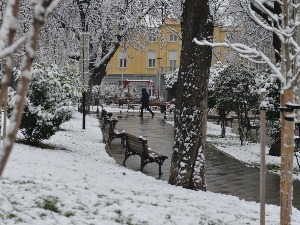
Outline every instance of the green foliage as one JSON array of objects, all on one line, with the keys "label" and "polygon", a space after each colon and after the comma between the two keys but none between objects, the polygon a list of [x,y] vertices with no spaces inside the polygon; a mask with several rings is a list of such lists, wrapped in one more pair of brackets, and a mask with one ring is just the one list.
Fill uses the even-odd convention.
[{"label": "green foliage", "polygon": [[272,164],[267,164],[266,166],[268,171],[278,172],[280,170],[280,166],[279,166]]},{"label": "green foliage", "polygon": [[266,113],[266,117],[268,121],[267,130],[268,135],[272,138],[272,143],[274,143],[280,139],[281,122],[280,121],[280,111],[275,109],[280,106],[280,80],[273,75],[263,73],[258,77],[257,78],[258,88],[264,88],[266,91],[266,97],[264,102],[266,102],[264,104],[267,110]]},{"label": "green foliage", "polygon": [[64,213],[64,216],[69,217],[75,216],[75,213],[70,211],[68,211]]},{"label": "green foliage", "polygon": [[60,211],[58,205],[59,201],[57,197],[50,196],[46,197],[48,198],[42,199],[42,201],[37,202],[37,206],[40,208],[44,208],[43,209],[51,211],[56,213],[60,213]]},{"label": "green foliage", "polygon": [[216,77],[214,84],[214,95],[216,102],[216,108],[221,109],[227,111],[233,111],[237,113],[244,112],[248,113],[252,109],[258,106],[258,93],[254,92],[256,84],[255,79],[256,73],[249,68],[242,65],[231,65],[221,72],[220,76]]},{"label": "green foliage", "polygon": [[[37,64],[33,66],[32,78],[26,98],[22,121],[20,127],[21,132],[29,143],[36,145],[45,139],[49,139],[59,128],[62,123],[67,121],[71,118],[72,114],[73,103],[80,95],[81,90],[80,87],[79,75],[70,67],[64,67],[61,71],[56,65],[46,66]],[[8,107],[9,116],[12,116],[12,111],[18,96],[16,90],[10,89]],[[16,78],[16,82],[19,83],[21,79],[21,71],[15,71]]]},{"label": "green foliage", "polygon": [[256,90],[256,85],[255,78],[257,74],[254,70],[239,64],[237,65],[231,65],[226,68],[219,73],[219,75],[214,77],[213,80],[212,96],[215,101],[215,106],[221,119],[222,131],[222,136],[225,137],[225,123],[227,114],[232,111],[236,113],[238,117],[239,125],[239,133],[242,145],[245,135],[244,129],[248,126],[249,120],[249,114],[254,108],[258,108],[258,93],[254,90]]},{"label": "green foliage", "polygon": [[214,94],[214,83],[218,76],[220,76],[220,74],[227,66],[228,65],[223,65],[219,60],[217,63],[211,66],[210,70],[210,74],[208,86],[208,109],[212,109],[216,107],[216,100]]}]

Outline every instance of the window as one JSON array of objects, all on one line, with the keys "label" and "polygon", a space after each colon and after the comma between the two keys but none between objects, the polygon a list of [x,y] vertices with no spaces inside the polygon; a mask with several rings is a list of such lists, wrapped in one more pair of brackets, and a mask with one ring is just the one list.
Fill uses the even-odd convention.
[{"label": "window", "polygon": [[125,51],[120,51],[119,54],[119,67],[122,68],[126,68],[127,64],[127,58],[126,60],[127,56],[127,55]]},{"label": "window", "polygon": [[174,51],[169,51],[169,66],[171,71],[175,70],[177,66],[177,51],[176,51],[172,50]]},{"label": "window", "polygon": [[177,42],[178,40],[178,36],[177,35],[172,33],[171,35],[170,33],[169,40],[171,42]]},{"label": "window", "polygon": [[154,51],[149,51],[148,54],[148,67],[151,68],[155,67],[156,56],[156,52]]}]

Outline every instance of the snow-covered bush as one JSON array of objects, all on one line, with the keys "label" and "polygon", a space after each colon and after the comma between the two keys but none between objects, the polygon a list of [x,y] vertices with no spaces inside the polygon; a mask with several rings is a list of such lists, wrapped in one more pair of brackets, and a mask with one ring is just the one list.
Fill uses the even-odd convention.
[{"label": "snow-covered bush", "polygon": [[231,111],[233,111],[237,114],[238,118],[239,126],[239,132],[241,143],[242,145],[245,137],[245,130],[249,123],[249,114],[253,108],[258,108],[258,94],[255,90],[256,88],[256,84],[255,79],[257,74],[254,70],[245,66],[241,65],[231,65],[221,71],[219,76],[216,76],[213,80],[213,95],[216,102],[216,108],[221,118],[222,132],[222,136],[225,136],[225,123],[227,114]]},{"label": "snow-covered bush", "polygon": [[280,155],[280,147],[281,131],[280,110],[279,112],[278,108],[280,105],[280,83],[279,79],[272,75],[265,73],[261,73],[261,75],[255,79],[258,85],[258,90],[262,89],[263,87],[266,91],[266,97],[264,101],[264,105],[266,108],[266,118],[268,122],[267,125],[267,133],[271,138],[271,144],[269,154],[272,155],[276,155],[276,156]]},{"label": "snow-covered bush", "polygon": [[[69,120],[72,114],[73,103],[80,97],[81,93],[79,74],[75,70],[74,68],[67,66],[61,70],[55,65],[47,66],[47,67],[37,64],[33,66],[32,75],[32,80],[27,94],[23,117],[20,127],[21,132],[29,143],[36,144],[45,139],[49,139],[59,128],[62,123]],[[16,90],[10,89],[9,93],[8,110],[10,116],[16,101]],[[21,78],[21,71],[17,70],[14,73],[16,82],[19,83]]]},{"label": "snow-covered bush", "polygon": [[168,92],[171,98],[176,97],[177,82],[179,69],[177,68],[174,72],[167,74],[164,75],[166,85],[165,88]]},{"label": "snow-covered bush", "polygon": [[228,67],[228,65],[223,65],[222,62],[218,61],[216,64],[212,65],[210,69],[210,73],[208,87],[208,108],[209,110],[213,109],[216,105],[216,101],[213,92],[214,94],[214,81],[220,74],[224,69]]},{"label": "snow-covered bush", "polygon": [[101,84],[102,85],[94,85],[92,89],[93,95],[98,97],[100,99],[106,102],[106,101],[110,100],[114,97],[120,93],[118,86],[111,84],[110,84],[105,80],[103,80]]}]

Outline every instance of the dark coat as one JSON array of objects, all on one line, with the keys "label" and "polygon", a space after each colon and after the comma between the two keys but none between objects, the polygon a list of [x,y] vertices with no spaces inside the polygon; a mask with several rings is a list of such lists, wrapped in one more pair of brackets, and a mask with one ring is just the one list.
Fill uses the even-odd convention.
[{"label": "dark coat", "polygon": [[142,88],[142,95],[141,100],[142,106],[149,106],[149,95],[146,89],[144,88]]}]

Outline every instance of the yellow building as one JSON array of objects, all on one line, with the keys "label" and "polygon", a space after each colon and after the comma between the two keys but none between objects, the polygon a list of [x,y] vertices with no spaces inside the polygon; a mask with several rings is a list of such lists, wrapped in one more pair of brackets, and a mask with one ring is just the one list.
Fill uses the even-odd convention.
[{"label": "yellow building", "polygon": [[[178,22],[167,21],[167,26],[160,26],[161,38],[157,38],[153,36],[147,37],[146,45],[142,51],[139,51],[131,47],[125,48],[123,44],[117,51],[107,67],[107,82],[121,85],[123,80],[152,80],[156,86],[156,94],[159,93],[166,101],[167,97],[167,94],[164,88],[165,83],[163,75],[171,72],[179,67],[180,62],[181,44],[182,46],[181,37],[181,30],[180,23]],[[214,36],[214,41],[223,41],[225,37],[225,30],[219,27],[215,27]],[[214,54],[214,58],[220,60],[224,59],[225,49],[217,49],[218,52]],[[142,87],[147,85],[143,82],[134,84]]]}]

